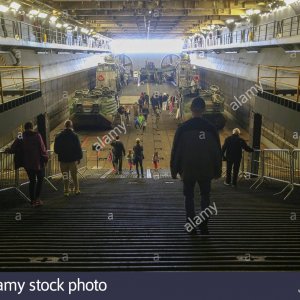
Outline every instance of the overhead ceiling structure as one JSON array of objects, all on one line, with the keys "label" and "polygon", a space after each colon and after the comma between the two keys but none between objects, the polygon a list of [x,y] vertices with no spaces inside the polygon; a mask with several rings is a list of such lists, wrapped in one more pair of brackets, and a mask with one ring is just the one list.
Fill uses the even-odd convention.
[{"label": "overhead ceiling structure", "polygon": [[228,0],[224,1],[216,0],[196,1],[188,0],[184,1],[176,0],[167,0],[147,1],[129,0],[125,1],[113,0],[109,1],[105,0],[90,1],[74,0],[47,0],[43,2],[57,9],[62,11],[71,18],[75,19],[87,26],[93,28],[100,33],[113,38],[143,38],[147,37],[156,38],[174,38],[187,36],[195,33],[202,27],[206,25],[224,25],[226,20],[230,18],[239,19],[240,15],[244,15],[246,10],[253,9],[265,10],[271,1],[252,1]]}]

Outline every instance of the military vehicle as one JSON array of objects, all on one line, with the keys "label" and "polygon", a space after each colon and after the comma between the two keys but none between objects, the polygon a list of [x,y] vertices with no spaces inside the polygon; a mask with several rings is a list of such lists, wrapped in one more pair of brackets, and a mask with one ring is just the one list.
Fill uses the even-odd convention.
[{"label": "military vehicle", "polygon": [[81,128],[95,128],[108,129],[112,127],[118,115],[118,104],[116,100],[119,84],[120,69],[111,56],[105,58],[105,62],[98,65],[96,73],[96,88],[92,90],[79,90],[75,92],[71,107],[71,117],[74,127],[78,129]]},{"label": "military vehicle", "polygon": [[187,54],[183,54],[179,63],[177,67],[177,77],[178,95],[180,99],[180,110],[182,118],[185,120],[191,117],[190,107],[192,99],[198,96],[202,97],[205,101],[206,105],[206,111],[203,116],[206,119],[215,125],[218,130],[223,129],[226,123],[226,120],[224,114],[224,97],[218,86],[212,85],[205,87],[200,85],[204,85],[204,83],[200,81],[199,71],[196,66],[194,66],[190,63],[190,59]]}]

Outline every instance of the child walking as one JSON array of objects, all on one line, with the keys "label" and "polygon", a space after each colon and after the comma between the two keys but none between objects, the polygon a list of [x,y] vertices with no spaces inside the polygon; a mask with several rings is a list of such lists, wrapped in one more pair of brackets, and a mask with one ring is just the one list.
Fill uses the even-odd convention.
[{"label": "child walking", "polygon": [[130,173],[132,173],[133,161],[133,154],[132,150],[129,150],[127,157],[128,162],[130,170]]},{"label": "child walking", "polygon": [[154,169],[157,170],[158,168],[159,159],[158,152],[154,152],[153,159]]}]

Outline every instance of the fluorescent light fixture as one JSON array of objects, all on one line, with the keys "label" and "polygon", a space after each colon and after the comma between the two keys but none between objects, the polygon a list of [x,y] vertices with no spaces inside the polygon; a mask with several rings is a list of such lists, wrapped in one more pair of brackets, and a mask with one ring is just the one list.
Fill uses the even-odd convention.
[{"label": "fluorescent light fixture", "polygon": [[253,10],[254,9],[248,9],[250,10],[246,10],[246,14],[249,15],[259,14],[261,11],[257,9]]},{"label": "fluorescent light fixture", "polygon": [[225,21],[227,22],[225,23],[229,24],[234,23],[235,20],[233,19],[229,19]]},{"label": "fluorescent light fixture", "polygon": [[55,16],[51,16],[50,18],[50,22],[55,23],[56,22],[58,18]]},{"label": "fluorescent light fixture", "polygon": [[62,24],[61,23],[57,23],[56,26],[57,28],[61,28],[62,26]]},{"label": "fluorescent light fixture", "polygon": [[9,9],[10,8],[4,5],[0,5],[0,12],[7,12]]},{"label": "fluorescent light fixture", "polygon": [[90,31],[89,30],[85,28],[81,28],[81,32],[86,34]]},{"label": "fluorescent light fixture", "polygon": [[286,5],[290,5],[298,1],[299,0],[284,0],[284,1]]},{"label": "fluorescent light fixture", "polygon": [[258,53],[258,51],[256,50],[251,50],[247,51],[247,53]]},{"label": "fluorescent light fixture", "polygon": [[10,5],[10,8],[15,10],[18,11],[21,6],[20,4],[16,2],[12,2]]},{"label": "fluorescent light fixture", "polygon": [[226,54],[235,54],[239,52],[236,51],[225,51]]},{"label": "fluorescent light fixture", "polygon": [[120,54],[125,53],[123,54],[130,53],[146,53],[150,54],[155,53],[181,53],[183,46],[183,40],[181,39],[123,39],[116,39],[111,41],[111,48],[113,53]]},{"label": "fluorescent light fixture", "polygon": [[37,10],[30,10],[29,14],[35,16],[39,14],[39,11]]},{"label": "fluorescent light fixture", "polygon": [[40,12],[38,15],[38,17],[43,19],[47,17],[49,15],[46,13]]},{"label": "fluorescent light fixture", "polygon": [[65,28],[66,28],[70,25],[68,23],[64,23],[63,26]]},{"label": "fluorescent light fixture", "polygon": [[285,51],[285,53],[300,53],[300,50],[288,50],[290,51]]}]

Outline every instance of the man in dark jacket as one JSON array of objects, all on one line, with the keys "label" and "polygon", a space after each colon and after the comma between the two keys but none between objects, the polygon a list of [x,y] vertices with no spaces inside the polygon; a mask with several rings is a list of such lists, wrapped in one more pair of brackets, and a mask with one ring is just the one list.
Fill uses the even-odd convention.
[{"label": "man in dark jacket", "polygon": [[43,180],[45,176],[45,165],[48,160],[48,156],[47,151],[45,145],[41,136],[38,132],[33,131],[33,122],[27,122],[24,126],[25,131],[21,134],[18,137],[11,146],[10,148],[6,149],[6,152],[13,153],[15,154],[15,169],[22,167],[25,169],[29,179],[29,194],[31,201],[32,206],[38,206],[43,204],[40,198]]},{"label": "man in dark jacket", "polygon": [[[221,168],[222,162],[220,141],[218,133],[214,126],[210,123],[202,118],[202,115],[205,110],[205,102],[202,98],[198,97],[192,101],[191,108],[193,118],[183,123],[177,130],[175,134],[171,155],[171,170],[172,178],[176,178],[178,172],[182,178],[184,188],[185,204],[187,221],[191,220],[195,217],[194,198],[194,189],[196,182],[199,184],[201,196],[201,210],[205,211],[208,207],[210,203],[211,179],[216,179],[221,177]],[[201,224],[200,228],[201,234],[208,234],[208,217]],[[189,233],[196,234],[196,227]]]},{"label": "man in dark jacket", "polygon": [[80,194],[79,183],[77,173],[77,164],[79,164],[83,156],[81,145],[79,139],[77,135],[72,128],[73,126],[72,121],[68,120],[65,123],[65,129],[55,137],[54,150],[58,157],[60,164],[61,171],[63,175],[64,185],[64,195],[68,197],[70,192],[69,189],[69,178],[70,172],[74,184],[75,190],[75,194],[78,195]]},{"label": "man in dark jacket", "polygon": [[[242,157],[242,151],[243,149],[248,152],[253,152],[254,150],[246,144],[245,140],[243,140],[240,136],[240,131],[238,128],[234,128],[232,136],[226,138],[224,144],[222,148],[222,156],[225,161],[226,159],[227,165],[226,176],[226,180],[223,184],[230,186],[228,185],[236,186],[237,184],[237,180],[241,161]],[[233,177],[232,174],[232,167],[233,169]],[[232,178],[232,183],[231,180],[231,176]]]},{"label": "man in dark jacket", "polygon": [[114,154],[113,162],[116,170],[116,174],[122,174],[122,166],[123,156],[125,156],[125,149],[123,144],[120,140],[120,136],[116,136],[116,139],[111,144],[113,148],[113,156]]}]

